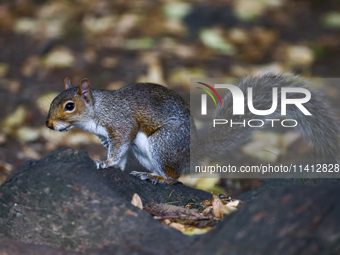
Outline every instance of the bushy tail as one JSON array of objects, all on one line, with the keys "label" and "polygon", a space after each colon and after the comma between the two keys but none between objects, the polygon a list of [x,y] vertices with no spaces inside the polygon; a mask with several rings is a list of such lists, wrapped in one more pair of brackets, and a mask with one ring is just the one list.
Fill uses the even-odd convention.
[{"label": "bushy tail", "polygon": [[[288,105],[287,108],[286,116],[281,116],[281,88],[286,87],[304,87],[304,80],[295,76],[287,74],[283,75],[266,74],[262,76],[247,77],[240,82],[238,86],[243,92],[245,99],[244,115],[233,115],[233,99],[230,92],[223,98],[222,105],[217,108],[214,119],[232,119],[234,123],[239,122],[247,121],[251,119],[260,119],[264,121],[267,119],[295,119],[298,123],[297,127],[302,134],[303,138],[313,146],[315,150],[323,159],[332,160],[337,160],[339,152],[338,135],[338,125],[327,104],[320,95],[308,89],[311,93],[311,99],[303,105],[312,115],[305,115],[294,105]],[[217,125],[211,128],[207,137],[202,142],[205,154],[216,155],[222,152],[230,151],[235,149],[250,138],[255,128],[247,126],[233,125],[225,124],[227,125]],[[272,87],[278,87],[278,103],[276,111],[270,115],[264,116],[256,115],[249,111],[247,104],[247,87],[253,87],[253,105],[255,109],[262,110],[268,109],[272,106],[273,94]],[[301,98],[301,93],[287,93],[287,98]]]}]

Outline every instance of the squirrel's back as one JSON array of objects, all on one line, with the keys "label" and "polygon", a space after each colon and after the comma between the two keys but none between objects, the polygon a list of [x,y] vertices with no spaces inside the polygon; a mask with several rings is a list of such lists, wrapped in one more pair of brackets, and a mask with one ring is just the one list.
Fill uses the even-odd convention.
[{"label": "squirrel's back", "polygon": [[[172,122],[188,122],[190,118],[190,111],[188,105],[179,95],[163,86],[151,83],[139,83],[128,85],[118,90],[112,92],[113,99],[109,100],[105,100],[105,102],[100,102],[99,106],[101,109],[106,106],[107,109],[113,109],[109,104],[119,101],[121,102],[121,107],[126,106],[125,114],[130,116],[137,121],[141,129],[148,135],[167,123]],[[98,93],[107,94],[106,92],[94,90],[94,96]],[[115,109],[118,113],[121,109]]]},{"label": "squirrel's back", "polygon": [[149,114],[157,113],[171,118],[175,116],[178,117],[188,117],[190,111],[188,105],[178,94],[171,90],[163,86],[157,84],[149,83],[139,83],[126,86],[116,91],[117,96],[128,99],[130,107],[136,110],[143,108],[147,108],[150,110]]}]

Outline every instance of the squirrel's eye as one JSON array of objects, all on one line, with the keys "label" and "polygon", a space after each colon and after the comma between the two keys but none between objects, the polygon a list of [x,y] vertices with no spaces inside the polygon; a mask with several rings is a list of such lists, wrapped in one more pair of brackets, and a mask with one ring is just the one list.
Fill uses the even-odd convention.
[{"label": "squirrel's eye", "polygon": [[75,107],[75,104],[71,102],[70,102],[66,104],[64,110],[67,111],[73,111]]}]

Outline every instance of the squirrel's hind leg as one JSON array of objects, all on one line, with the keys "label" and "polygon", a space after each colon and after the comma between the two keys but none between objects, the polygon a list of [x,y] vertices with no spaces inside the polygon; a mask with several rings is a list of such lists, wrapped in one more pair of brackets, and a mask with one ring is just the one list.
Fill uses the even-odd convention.
[{"label": "squirrel's hind leg", "polygon": [[170,177],[168,178],[158,175],[147,172],[145,172],[131,171],[130,174],[144,181],[144,180],[148,180],[149,181],[153,184],[156,185],[157,183],[172,184],[176,183],[177,182],[177,178],[172,178]]},{"label": "squirrel's hind leg", "polygon": [[131,172],[132,175],[136,176],[142,180],[148,180],[155,184],[158,183],[163,183],[172,184],[176,182],[180,175],[182,173],[187,169],[190,162],[190,124],[188,120],[184,119],[180,120],[178,119],[169,121],[155,132],[148,136],[143,133],[138,133],[134,142],[133,151],[136,157],[142,165],[151,172]]}]

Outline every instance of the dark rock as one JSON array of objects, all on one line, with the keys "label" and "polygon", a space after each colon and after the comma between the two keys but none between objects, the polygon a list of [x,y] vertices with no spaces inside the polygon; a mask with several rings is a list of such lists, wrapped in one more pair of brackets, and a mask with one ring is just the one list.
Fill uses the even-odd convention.
[{"label": "dark rock", "polygon": [[294,178],[287,178],[283,179],[279,178],[275,178],[273,179],[267,179],[260,188],[246,192],[238,196],[237,198],[243,201],[248,201],[256,199],[261,194],[274,191],[279,188],[283,187],[294,186],[304,186],[302,187],[310,186],[325,185],[332,184],[330,185],[340,184],[340,179],[332,178],[333,179],[327,178],[323,178],[319,179],[315,178],[306,179]]},{"label": "dark rock", "polygon": [[248,202],[238,211],[230,215],[215,229],[199,239],[189,252],[193,254],[240,254],[244,255],[257,254],[294,254],[298,255],[325,254],[340,254],[340,205],[339,201],[340,191],[340,185],[327,185],[313,186],[300,185],[296,186],[287,186],[260,193],[254,200]]},{"label": "dark rock", "polygon": [[130,202],[134,193],[136,193],[140,196],[142,200],[144,205],[151,203],[167,203],[169,202],[173,205],[178,205],[185,206],[189,200],[194,200],[200,202],[207,199],[211,199],[213,197],[210,193],[200,190],[191,188],[186,186],[179,182],[172,185],[162,184],[154,185],[147,181],[140,181],[138,178],[118,169],[110,168],[99,170],[101,174],[105,177],[104,179],[108,186],[117,193]]},{"label": "dark rock", "polygon": [[38,161],[33,161],[23,164],[7,182],[0,187],[0,239],[0,254],[42,254],[75,255],[82,251],[89,255],[128,254],[269,254],[340,254],[340,205],[339,201],[340,187],[338,180],[304,180],[304,184],[298,179],[283,179],[269,180],[259,189],[240,196],[246,201],[239,210],[226,217],[215,229],[205,235],[193,237],[186,236],[176,230],[161,224],[152,218],[148,213],[133,206],[130,202],[132,195],[137,192],[145,203],[175,202],[184,205],[189,198],[199,201],[210,198],[211,194],[186,187],[182,184],[170,185],[153,185],[148,182],[143,182],[125,172],[113,168],[98,171],[93,162],[85,152],[79,152],[72,149],[65,149],[55,152]]},{"label": "dark rock", "polygon": [[17,241],[5,239],[0,239],[0,254],[7,255],[40,255],[47,255],[45,254],[52,255],[81,255],[82,253],[67,251],[42,245],[25,244],[25,243]]},{"label": "dark rock", "polygon": [[[131,254],[163,254],[178,253],[191,244],[194,238],[186,236],[176,230],[161,224],[152,218],[148,213],[133,206],[130,202],[133,192],[137,193],[146,201],[164,202],[168,200],[185,202],[195,190],[182,185],[166,186],[160,184],[155,186],[150,183],[144,182],[119,170],[106,170],[98,171],[93,162],[85,152],[79,152],[72,149],[64,149],[55,152],[38,161],[25,164],[4,184],[0,188],[0,237],[21,241],[27,243],[40,244],[77,251],[84,251],[101,247],[109,247],[115,250],[121,250]],[[209,193],[198,191],[203,196],[195,195],[195,199],[205,199]],[[152,195],[156,195],[154,201]]]}]

